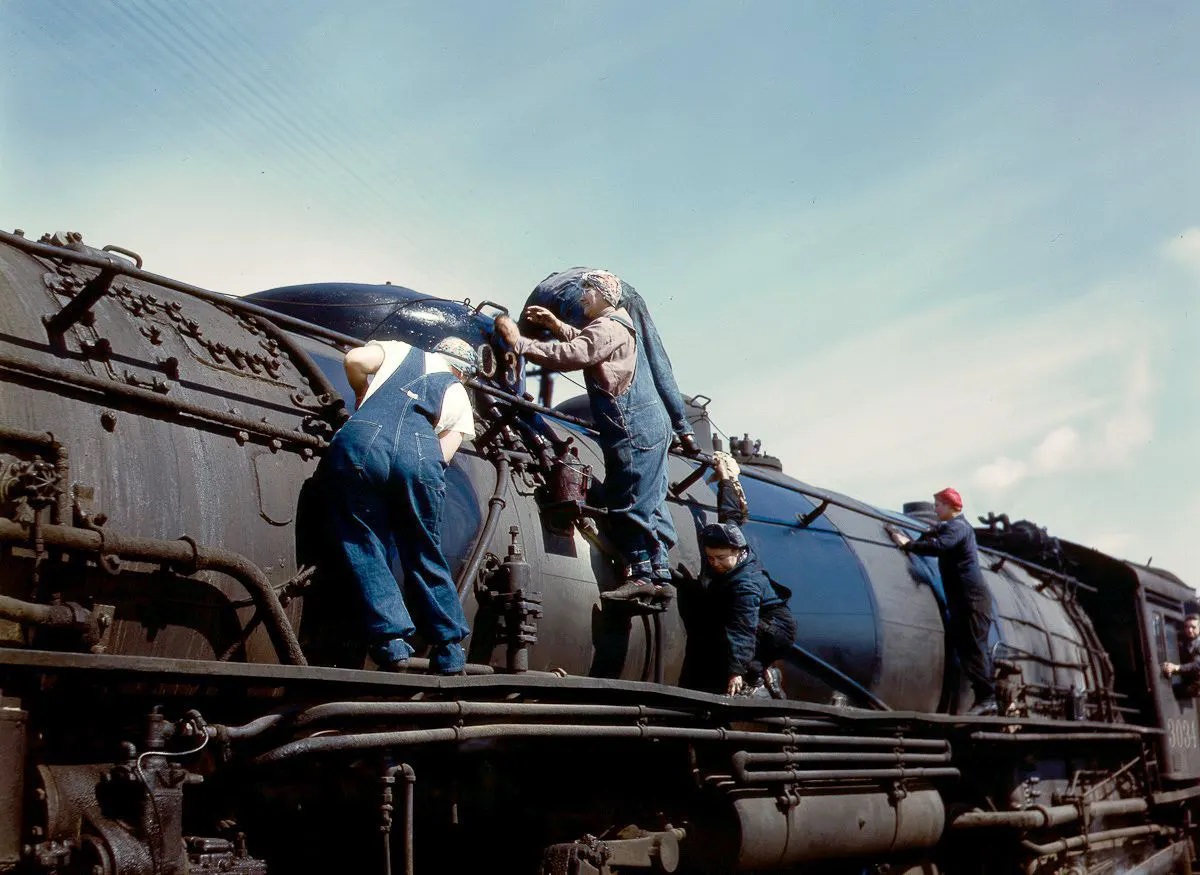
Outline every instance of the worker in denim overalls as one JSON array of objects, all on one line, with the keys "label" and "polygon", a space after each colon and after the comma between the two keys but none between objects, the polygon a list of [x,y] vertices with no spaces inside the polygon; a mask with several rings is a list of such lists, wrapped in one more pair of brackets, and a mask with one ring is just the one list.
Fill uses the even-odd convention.
[{"label": "worker in denim overalls", "polygon": [[[409,639],[417,629],[391,567],[399,562],[422,635],[430,645],[430,671],[445,674],[462,673],[466,659],[460,643],[470,632],[441,544],[440,530],[445,494],[445,470],[463,438],[475,436],[469,398],[460,380],[475,372],[475,352],[465,341],[449,337],[438,344],[433,355],[397,341],[374,342],[347,353],[345,369],[360,406],[335,435],[321,467],[329,483],[331,528],[343,558],[361,592],[371,657],[384,669],[401,670],[413,652]],[[368,388],[367,376],[376,376]]]},{"label": "worker in denim overalls", "polygon": [[496,320],[497,331],[513,349],[531,361],[556,370],[582,369],[605,463],[604,493],[612,541],[623,558],[623,584],[600,595],[607,600],[663,601],[673,596],[667,550],[677,537],[666,503],[668,479],[667,462],[673,429],[652,373],[641,352],[640,336],[626,311],[621,307],[621,284],[619,278],[601,270],[581,275],[579,304],[588,324],[580,330],[561,321],[547,309],[536,305],[526,308],[525,319],[548,328],[562,341],[533,341],[522,337],[513,321],[503,316]]}]

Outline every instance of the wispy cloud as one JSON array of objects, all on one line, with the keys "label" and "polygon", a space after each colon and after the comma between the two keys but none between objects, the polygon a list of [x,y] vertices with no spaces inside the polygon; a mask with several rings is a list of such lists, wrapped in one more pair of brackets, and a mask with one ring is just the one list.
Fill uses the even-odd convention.
[{"label": "wispy cloud", "polygon": [[[765,408],[775,411],[769,421],[771,451],[804,465],[798,474],[848,491],[867,488],[874,494],[900,486],[984,471],[980,486],[998,487],[1016,482],[1038,467],[1048,469],[1078,456],[1083,426],[1089,423],[1088,452],[1098,460],[1121,455],[1146,437],[1144,400],[1149,387],[1144,362],[1123,366],[1131,349],[1145,342],[1145,330],[1109,289],[1046,310],[1033,322],[1020,318],[999,321],[991,301],[963,302],[922,311],[805,357],[803,349],[789,350],[788,359],[770,362],[762,349],[757,364],[770,366],[750,392],[743,383],[718,395],[722,417],[761,425]],[[1131,415],[1140,424],[1136,429],[1123,423]]]},{"label": "wispy cloud", "polygon": [[1017,459],[1001,456],[977,468],[971,481],[986,493],[996,495],[1027,478],[1049,476],[1067,471],[1104,470],[1129,463],[1137,451],[1149,443],[1155,433],[1150,403],[1153,388],[1148,355],[1144,349],[1129,360],[1121,392],[1105,406],[1104,415],[1078,425],[1063,424],[1051,429],[1030,451],[1027,458]]}]

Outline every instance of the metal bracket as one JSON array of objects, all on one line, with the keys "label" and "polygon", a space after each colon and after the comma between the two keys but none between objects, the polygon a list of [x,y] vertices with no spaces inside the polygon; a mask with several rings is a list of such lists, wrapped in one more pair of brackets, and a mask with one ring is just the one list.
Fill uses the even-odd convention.
[{"label": "metal bracket", "polygon": [[44,316],[43,320],[49,337],[52,341],[60,341],[66,330],[77,322],[90,318],[91,307],[102,297],[109,292],[116,273],[115,269],[104,268],[71,300],[56,314]]},{"label": "metal bracket", "polygon": [[814,509],[807,514],[803,515],[797,515],[798,519],[797,526],[800,528],[807,528],[817,519],[822,516],[830,505],[830,500],[825,499]]},{"label": "metal bracket", "polygon": [[711,466],[711,457],[701,456],[699,458],[700,463],[684,480],[670,484],[670,490],[673,495],[677,497],[689,489],[704,476]]}]

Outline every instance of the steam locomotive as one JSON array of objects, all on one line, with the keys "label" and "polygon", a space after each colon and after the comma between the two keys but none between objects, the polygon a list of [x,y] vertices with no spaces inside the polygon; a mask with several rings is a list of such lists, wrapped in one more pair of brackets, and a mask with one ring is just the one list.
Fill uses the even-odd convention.
[{"label": "steam locomotive", "polygon": [[[752,514],[745,531],[771,574],[791,590],[799,644],[782,666],[788,700],[719,696],[678,686],[688,642],[676,605],[654,611],[600,600],[615,578],[594,487],[604,479],[602,458],[578,398],[552,407],[553,379],[542,374],[538,399],[526,394],[523,364],[491,336],[496,304],[445,301],[399,287],[323,284],[231,298],[143,271],[141,257],[121,247],[90,248],[74,233],[29,240],[20,231],[0,238],[0,872],[164,875],[325,871],[589,873],[670,872],[1090,873],[1190,871],[1200,772],[1196,691],[1156,667],[1179,656],[1178,628],[1196,593],[1173,575],[1054,538],[1033,523],[989,515],[977,530],[997,619],[993,645],[1002,708],[999,717],[960,717],[961,682],[946,636],[937,566],[894,549],[883,527],[924,528],[926,507],[889,512],[794,479],[748,438],[732,441]],[[372,671],[347,610],[347,585],[323,569],[319,495],[310,489],[318,461],[348,410],[341,355],[367,338],[399,338],[426,348],[449,333],[475,344],[485,366],[472,388],[481,426],[450,468],[443,539],[472,628],[465,676]],[[700,564],[695,532],[716,514],[704,458],[673,454],[669,506],[681,538],[671,554],[683,604]],[[688,406],[703,449],[720,448],[699,396]]]}]

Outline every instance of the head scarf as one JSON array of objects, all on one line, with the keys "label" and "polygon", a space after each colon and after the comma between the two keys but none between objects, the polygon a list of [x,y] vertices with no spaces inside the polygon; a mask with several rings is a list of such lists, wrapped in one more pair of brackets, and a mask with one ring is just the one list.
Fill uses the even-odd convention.
[{"label": "head scarf", "polygon": [[474,377],[478,369],[478,356],[475,350],[465,341],[457,337],[446,337],[436,344],[433,351],[440,354],[446,358],[448,364],[457,369],[467,378]]},{"label": "head scarf", "polygon": [[[679,434],[692,434],[693,430],[666,351],[644,301],[635,288],[624,281],[618,280],[620,291],[619,305],[626,309],[638,333],[639,359],[643,351],[656,388],[671,420],[673,430]],[[583,329],[590,322],[580,305],[582,294],[582,278],[587,275],[603,274],[618,279],[609,272],[586,267],[577,267],[547,276],[531,293],[525,304],[545,307],[571,326]]]},{"label": "head scarf", "polygon": [[621,280],[612,273],[601,270],[585,272],[580,279],[580,287],[585,288],[592,288],[597,290],[608,304],[614,308],[621,306],[622,297]]}]

